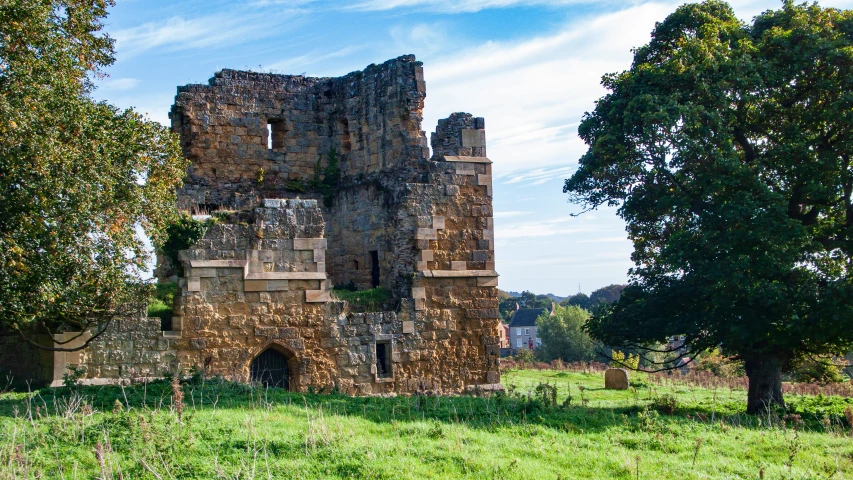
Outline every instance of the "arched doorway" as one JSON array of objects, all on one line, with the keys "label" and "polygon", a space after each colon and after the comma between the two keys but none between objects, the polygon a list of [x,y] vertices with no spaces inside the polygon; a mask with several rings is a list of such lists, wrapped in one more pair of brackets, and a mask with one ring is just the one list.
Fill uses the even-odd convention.
[{"label": "arched doorway", "polygon": [[290,385],[290,371],[287,358],[276,350],[272,348],[268,348],[258,355],[250,364],[250,379],[252,383],[260,383],[267,387],[273,387],[289,389]]}]

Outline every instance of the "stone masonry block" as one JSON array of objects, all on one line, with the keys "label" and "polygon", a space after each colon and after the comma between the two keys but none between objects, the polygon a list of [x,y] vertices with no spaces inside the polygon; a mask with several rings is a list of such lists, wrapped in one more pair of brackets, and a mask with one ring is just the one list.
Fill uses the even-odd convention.
[{"label": "stone masonry block", "polygon": [[402,325],[402,330],[404,334],[407,334],[414,333],[415,329],[414,325],[415,321],[404,321]]},{"label": "stone masonry block", "polygon": [[420,254],[420,261],[426,262],[429,261],[434,261],[434,251],[430,250],[421,250],[419,256]]},{"label": "stone masonry block", "polygon": [[467,270],[467,262],[465,261],[451,261],[451,270],[454,271],[462,271]]},{"label": "stone masonry block", "polygon": [[477,262],[482,262],[491,261],[494,257],[493,251],[485,250],[473,250],[472,253],[472,261]]},{"label": "stone masonry block", "polygon": [[476,170],[472,165],[464,163],[459,163],[455,165],[456,175],[476,175]]},{"label": "stone masonry block", "polygon": [[418,228],[416,232],[416,239],[421,240],[433,240],[437,239],[437,233],[435,229],[429,228]]},{"label": "stone masonry block", "polygon": [[432,228],[437,230],[441,229],[445,229],[445,217],[441,216],[434,216],[432,219]]},{"label": "stone masonry block", "polygon": [[425,287],[412,287],[412,298],[417,299],[425,299],[426,297],[426,292]]},{"label": "stone masonry block", "polygon": [[330,292],[323,290],[306,290],[306,303],[323,303],[331,301]]},{"label": "stone masonry block", "polygon": [[294,250],[308,250],[327,249],[327,239],[323,238],[295,238],[293,240]]},{"label": "stone masonry block", "polygon": [[477,285],[481,287],[498,287],[498,277],[477,277]]},{"label": "stone masonry block", "polygon": [[249,292],[263,292],[267,291],[267,280],[244,280],[244,291]]},{"label": "stone masonry block", "polygon": [[462,138],[462,147],[477,147],[481,148],[485,146],[485,130],[466,129],[461,130]]}]

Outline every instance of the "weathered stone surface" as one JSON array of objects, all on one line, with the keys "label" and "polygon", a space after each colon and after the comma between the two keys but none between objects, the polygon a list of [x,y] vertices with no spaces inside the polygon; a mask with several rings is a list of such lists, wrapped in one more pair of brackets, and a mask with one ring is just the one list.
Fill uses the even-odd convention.
[{"label": "weathered stone surface", "polygon": [[[73,360],[90,366],[91,377],[115,379],[188,372],[192,367],[237,380],[249,380],[251,361],[270,348],[287,358],[292,390],[335,386],[349,394],[377,394],[423,390],[458,392],[480,385],[492,388],[500,383],[494,331],[499,318],[494,259],[490,161],[486,157],[484,120],[457,112],[440,121],[431,137],[432,159],[421,126],[425,88],[421,64],[408,55],[338,78],[319,78],[222,70],[205,85],[180,86],[169,118],[192,165],[178,196],[179,206],[190,210],[227,210],[227,214],[179,258],[185,273],[175,305],[173,331],[161,332],[157,321],[119,321],[112,332]],[[391,291],[391,302],[360,313],[329,295],[332,284],[367,289],[380,285]],[[331,196],[312,190],[311,181],[324,178],[333,148],[341,175]],[[378,342],[384,345],[388,376],[377,375]],[[174,276],[175,266],[162,265],[157,272]]]},{"label": "weathered stone surface", "polygon": [[629,388],[628,372],[624,369],[612,368],[605,371],[605,389],[624,390]]}]

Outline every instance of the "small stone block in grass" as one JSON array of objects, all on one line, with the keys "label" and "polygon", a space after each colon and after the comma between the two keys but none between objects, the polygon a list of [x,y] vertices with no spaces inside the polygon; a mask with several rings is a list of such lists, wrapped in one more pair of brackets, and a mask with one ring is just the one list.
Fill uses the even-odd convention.
[{"label": "small stone block in grass", "polygon": [[605,389],[620,390],[627,390],[629,387],[628,374],[625,369],[612,368],[605,371]]}]

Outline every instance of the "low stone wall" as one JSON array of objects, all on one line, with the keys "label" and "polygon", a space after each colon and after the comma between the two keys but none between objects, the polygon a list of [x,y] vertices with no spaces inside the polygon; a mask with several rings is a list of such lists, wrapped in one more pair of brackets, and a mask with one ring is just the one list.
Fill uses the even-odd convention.
[{"label": "low stone wall", "polygon": [[136,318],[114,320],[103,334],[91,342],[88,348],[76,354],[66,353],[67,364],[72,366],[83,365],[88,369],[83,383],[93,384],[100,383],[104,384],[117,383],[121,381],[139,381],[146,379],[162,378],[168,374],[173,374],[178,371],[177,358],[175,346],[177,339],[169,332],[161,332],[161,323],[159,318],[141,316]]}]

